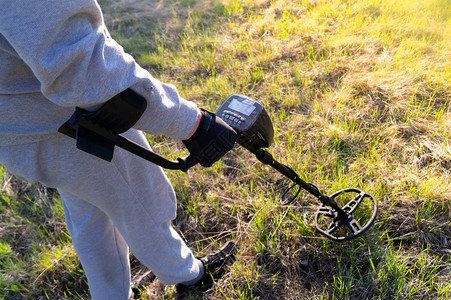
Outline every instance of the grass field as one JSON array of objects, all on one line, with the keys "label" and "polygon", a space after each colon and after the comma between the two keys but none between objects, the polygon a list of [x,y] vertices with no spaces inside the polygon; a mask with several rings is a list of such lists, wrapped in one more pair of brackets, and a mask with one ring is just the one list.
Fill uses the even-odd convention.
[{"label": "grass field", "polygon": [[[244,94],[265,103],[275,128],[275,143],[268,149],[276,158],[327,193],[350,187],[358,187],[374,195],[379,201],[379,215],[373,227],[366,235],[344,244],[328,241],[314,229],[314,213],[319,204],[315,198],[305,192],[290,206],[279,205],[276,199],[288,182],[270,168],[259,163],[251,154],[240,148],[233,150],[211,168],[195,167],[187,174],[177,171],[167,171],[178,195],[178,216],[174,225],[195,252],[202,256],[231,238],[240,242],[236,264],[211,290],[178,295],[173,286],[164,286],[157,280],[149,282],[141,299],[451,299],[451,293],[451,27],[451,0],[360,0],[356,1],[334,0],[178,0],[101,0],[106,22],[112,34],[137,61],[159,79],[175,84],[183,96],[214,112],[231,93]],[[53,190],[15,178],[0,166],[0,298],[5,299],[89,299],[86,280],[68,236],[59,197]],[[172,159],[187,154],[181,143],[161,136],[147,136],[156,151]]]}]

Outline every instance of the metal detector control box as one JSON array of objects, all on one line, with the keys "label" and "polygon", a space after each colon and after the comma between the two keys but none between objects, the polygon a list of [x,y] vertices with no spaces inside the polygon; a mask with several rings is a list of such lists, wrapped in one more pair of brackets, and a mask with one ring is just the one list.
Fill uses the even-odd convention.
[{"label": "metal detector control box", "polygon": [[233,94],[224,102],[217,112],[216,115],[222,119],[235,130],[238,134],[237,142],[242,146],[248,149],[256,149],[268,147],[272,144],[274,135],[274,130],[269,116],[261,103],[243,95]]}]

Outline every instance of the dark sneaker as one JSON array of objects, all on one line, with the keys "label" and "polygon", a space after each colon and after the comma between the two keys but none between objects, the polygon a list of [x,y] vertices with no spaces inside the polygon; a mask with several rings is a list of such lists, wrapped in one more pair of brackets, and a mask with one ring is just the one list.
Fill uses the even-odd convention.
[{"label": "dark sneaker", "polygon": [[228,268],[235,260],[237,249],[236,243],[233,241],[229,241],[217,250],[200,259],[203,264],[205,269],[205,273],[199,281],[193,285],[187,286],[188,285],[178,284],[177,287],[177,291],[180,292],[186,291],[189,288],[193,288],[208,287],[213,284],[215,280],[220,278],[228,269]]}]

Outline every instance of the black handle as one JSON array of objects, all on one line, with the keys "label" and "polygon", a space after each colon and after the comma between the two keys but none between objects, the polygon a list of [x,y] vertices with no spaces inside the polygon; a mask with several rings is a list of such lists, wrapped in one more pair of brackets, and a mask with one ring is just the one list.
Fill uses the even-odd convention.
[{"label": "black handle", "polygon": [[173,161],[169,160],[150,150],[145,148],[138,144],[126,138],[119,135],[112,135],[112,140],[115,145],[128,151],[138,156],[162,167],[166,169],[176,170],[180,170],[184,172],[188,171],[192,167],[198,163],[191,154],[183,158],[177,158],[177,161]]},{"label": "black handle", "polygon": [[[148,149],[118,134],[116,134],[88,120],[81,118],[75,126],[75,128],[66,123],[61,127],[59,131],[77,140],[77,148],[90,153],[98,157],[111,162],[113,155],[114,144],[115,145],[140,157],[167,169],[178,170],[185,172],[190,168],[197,164],[197,162],[191,154],[183,158],[178,158],[177,161],[171,161]],[[97,140],[94,142],[90,141],[90,136]],[[102,143],[98,146],[100,138]]]}]

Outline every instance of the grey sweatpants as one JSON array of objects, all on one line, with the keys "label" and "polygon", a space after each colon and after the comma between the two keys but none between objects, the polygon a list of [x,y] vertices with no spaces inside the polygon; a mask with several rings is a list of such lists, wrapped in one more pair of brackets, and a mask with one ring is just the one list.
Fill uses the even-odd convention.
[{"label": "grey sweatpants", "polygon": [[[174,190],[160,167],[148,162],[117,147],[112,162],[107,162],[77,149],[73,139],[61,135],[41,142],[4,147],[0,147],[0,162],[12,173],[29,181],[37,181],[49,187],[57,188],[61,196],[68,228],[75,249],[79,257],[88,280],[93,299],[127,299],[130,295],[130,268],[128,256],[129,248],[140,261],[152,270],[163,284],[173,284],[192,280],[199,275],[199,266],[191,251],[171,225],[176,213],[176,202]],[[130,130],[124,135],[145,147],[149,146],[143,134],[135,130]]]}]

